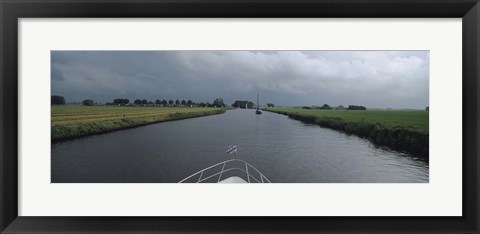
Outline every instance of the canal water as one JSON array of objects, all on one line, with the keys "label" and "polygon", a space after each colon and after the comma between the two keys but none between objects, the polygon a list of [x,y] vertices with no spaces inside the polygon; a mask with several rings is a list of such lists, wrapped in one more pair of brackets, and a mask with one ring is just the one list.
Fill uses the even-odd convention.
[{"label": "canal water", "polygon": [[[52,144],[51,163],[52,183],[175,183],[204,168],[229,159],[238,158],[246,161],[263,173],[271,182],[278,183],[416,183],[429,183],[429,168],[428,163],[411,156],[384,148],[378,148],[366,140],[355,136],[350,136],[340,132],[290,119],[286,116],[264,111],[262,115],[255,115],[253,110],[228,110],[225,114],[175,121],[155,124]],[[226,154],[225,150],[230,145],[238,145],[238,154],[233,155]]]}]

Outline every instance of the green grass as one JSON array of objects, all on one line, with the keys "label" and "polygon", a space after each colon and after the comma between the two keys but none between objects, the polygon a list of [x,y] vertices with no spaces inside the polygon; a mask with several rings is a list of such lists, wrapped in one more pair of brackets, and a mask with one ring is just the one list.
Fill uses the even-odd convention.
[{"label": "green grass", "polygon": [[358,110],[320,110],[308,109],[286,108],[271,108],[267,111],[278,112],[284,112],[288,114],[294,114],[304,116],[311,116],[316,118],[325,119],[341,120],[347,122],[364,122],[383,125],[382,126],[390,128],[403,128],[424,133],[428,133],[429,127],[429,112],[425,111],[381,110],[368,110],[364,111]]},{"label": "green grass", "polygon": [[192,108],[186,107],[130,107],[108,106],[92,106],[70,105],[64,105],[60,106],[51,106],[51,137],[52,141],[58,141],[122,129],[140,126],[153,123],[183,119],[224,113],[226,109],[218,108],[204,108],[196,107]]},{"label": "green grass", "polygon": [[314,123],[326,127],[362,137],[368,139],[377,145],[382,146],[386,146],[396,150],[408,152],[416,156],[424,158],[428,161],[428,149],[429,145],[428,141],[429,129],[429,113],[425,111],[408,111],[386,110],[321,110],[289,108],[269,108],[267,111],[283,114],[298,120],[309,123]]}]

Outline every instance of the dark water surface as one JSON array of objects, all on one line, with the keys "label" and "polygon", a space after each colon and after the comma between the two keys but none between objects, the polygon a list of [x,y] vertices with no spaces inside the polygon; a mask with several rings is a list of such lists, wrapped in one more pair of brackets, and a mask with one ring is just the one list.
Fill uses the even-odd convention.
[{"label": "dark water surface", "polygon": [[[270,181],[280,183],[315,183],[334,182],[342,183],[357,182],[428,182],[429,168],[428,163],[398,152],[376,147],[366,140],[314,125],[305,124],[282,115],[266,112],[261,115],[255,115],[253,110],[231,110],[224,114],[170,122],[161,123],[58,143],[52,144],[52,183],[84,182],[89,183],[109,182],[114,183],[150,183],[177,182],[195,172],[219,162],[234,158],[243,159],[261,171]],[[226,146],[238,144],[238,155],[229,155],[225,153]]]}]

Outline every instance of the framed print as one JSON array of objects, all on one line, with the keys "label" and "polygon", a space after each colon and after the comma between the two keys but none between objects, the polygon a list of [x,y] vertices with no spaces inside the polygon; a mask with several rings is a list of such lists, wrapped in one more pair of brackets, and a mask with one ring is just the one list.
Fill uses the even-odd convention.
[{"label": "framed print", "polygon": [[1,134],[0,233],[57,232],[63,233],[222,232],[388,232],[431,232],[478,233],[478,109],[479,5],[477,0],[453,1],[436,0],[398,1],[202,1],[37,1],[1,1]]}]

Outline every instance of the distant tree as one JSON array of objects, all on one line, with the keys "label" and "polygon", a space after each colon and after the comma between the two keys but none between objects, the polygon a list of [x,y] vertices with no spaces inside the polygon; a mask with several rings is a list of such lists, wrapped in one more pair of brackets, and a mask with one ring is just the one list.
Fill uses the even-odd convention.
[{"label": "distant tree", "polygon": [[267,107],[274,107],[276,106],[272,103],[267,103]]},{"label": "distant tree", "polygon": [[182,106],[186,106],[187,102],[184,100],[181,101]]},{"label": "distant tree", "polygon": [[212,105],[216,107],[223,107],[221,108],[225,107],[225,105],[222,98],[217,98],[213,101]]},{"label": "distant tree", "polygon": [[155,102],[156,105],[161,105],[161,102],[158,98]]},{"label": "distant tree", "polygon": [[113,103],[117,105],[121,105],[123,106],[129,103],[129,99],[123,98],[116,98],[118,99],[114,99],[113,102]]},{"label": "distant tree", "polygon": [[179,106],[181,102],[177,99],[175,102],[175,105],[178,106]]},{"label": "distant tree", "polygon": [[347,109],[350,110],[366,110],[366,107],[363,106],[349,105]]},{"label": "distant tree", "polygon": [[246,108],[246,101],[244,101],[236,100],[232,105],[232,107],[239,108]]},{"label": "distant tree", "polygon": [[324,106],[319,107],[319,109],[328,109],[329,110],[333,108],[331,107],[327,104],[322,105]]},{"label": "distant tree", "polygon": [[153,105],[155,103],[151,101],[148,102],[149,105]]},{"label": "distant tree", "polygon": [[63,96],[53,95],[51,97],[51,105],[64,105],[65,103],[65,98]]},{"label": "distant tree", "polygon": [[148,104],[148,102],[145,98],[144,100],[143,98],[142,103],[144,105]]},{"label": "distant tree", "polygon": [[245,100],[246,101],[236,100],[232,105],[232,107],[245,109],[246,108],[252,109],[253,108],[255,104],[253,102]]},{"label": "distant tree", "polygon": [[167,106],[168,102],[166,100],[162,100],[162,102],[161,102],[163,106]]},{"label": "distant tree", "polygon": [[190,107],[191,106],[193,105],[193,102],[190,100],[188,100],[187,103]]},{"label": "distant tree", "polygon": [[202,102],[198,105],[201,107],[205,107],[207,105],[203,102]]},{"label": "distant tree", "polygon": [[137,98],[134,102],[135,105],[141,105],[142,104],[142,100],[138,99]]},{"label": "distant tree", "polygon": [[237,100],[232,104],[232,107],[237,108],[241,107],[240,106],[240,102],[241,101]]},{"label": "distant tree", "polygon": [[170,99],[168,102],[169,102],[170,106],[172,106],[174,102],[174,101]]},{"label": "distant tree", "polygon": [[309,106],[303,106],[302,109],[311,109],[311,107]]},{"label": "distant tree", "polygon": [[86,106],[93,106],[94,105],[94,101],[90,99],[86,99],[82,101],[82,104]]}]

